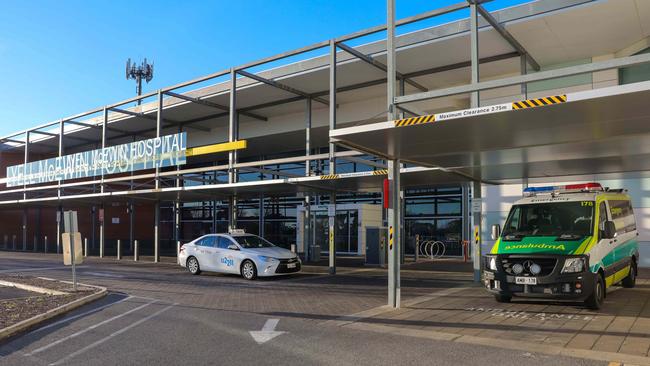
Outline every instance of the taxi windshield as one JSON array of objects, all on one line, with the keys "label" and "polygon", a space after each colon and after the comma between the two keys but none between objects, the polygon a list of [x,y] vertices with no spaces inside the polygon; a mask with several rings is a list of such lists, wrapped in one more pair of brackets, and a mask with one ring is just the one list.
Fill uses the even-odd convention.
[{"label": "taxi windshield", "polygon": [[593,226],[594,201],[577,201],[575,202],[561,202],[526,204],[518,205],[513,206],[505,225],[502,236],[504,240],[521,240],[522,237],[529,236],[557,236],[563,238],[576,240],[582,237],[591,235]]},{"label": "taxi windshield", "polygon": [[258,236],[252,235],[243,235],[239,236],[233,236],[233,239],[236,240],[239,245],[244,248],[263,248],[274,247],[274,245],[268,241]]}]

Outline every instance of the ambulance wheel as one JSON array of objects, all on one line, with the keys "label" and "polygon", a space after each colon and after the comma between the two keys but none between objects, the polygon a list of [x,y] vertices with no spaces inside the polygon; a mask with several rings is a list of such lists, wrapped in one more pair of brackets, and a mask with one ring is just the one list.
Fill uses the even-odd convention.
[{"label": "ambulance wheel", "polygon": [[510,296],[499,294],[495,294],[494,296],[496,301],[500,303],[510,303],[512,299],[512,297]]},{"label": "ambulance wheel", "polygon": [[605,286],[602,275],[598,274],[596,277],[596,282],[592,293],[585,302],[585,304],[589,309],[596,310],[600,309],[604,301],[605,295]]},{"label": "ambulance wheel", "polygon": [[622,281],[622,286],[625,288],[633,288],[635,287],[636,279],[636,264],[634,260],[634,259],[631,260],[629,274]]}]

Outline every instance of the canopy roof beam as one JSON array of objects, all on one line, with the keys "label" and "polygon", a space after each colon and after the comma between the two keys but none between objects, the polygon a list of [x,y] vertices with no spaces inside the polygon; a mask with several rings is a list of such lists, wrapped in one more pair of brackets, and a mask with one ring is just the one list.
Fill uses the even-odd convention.
[{"label": "canopy roof beam", "polygon": [[[521,54],[519,55],[526,56],[527,61],[535,71],[540,71],[541,68],[539,64],[505,27],[498,22],[491,14],[480,5],[480,2],[477,1],[477,8],[478,12],[500,35],[514,48]],[[477,0],[468,0],[470,2]]]},{"label": "canopy roof beam", "polygon": [[237,70],[236,72],[243,76],[257,81],[277,88],[300,96],[304,98],[310,98],[321,103],[329,106],[329,102],[322,98],[318,97],[314,97],[310,94],[274,80],[267,79],[257,75],[248,72],[244,70]]},{"label": "canopy roof beam", "polygon": [[[229,111],[229,107],[203,99],[173,92],[168,91],[163,93],[179,99],[188,101],[210,107],[218,109],[225,111]],[[268,118],[254,113],[246,112],[239,112],[240,114],[256,119],[263,121],[268,121]]]},{"label": "canopy roof beam", "polygon": [[[371,56],[363,53],[343,43],[338,43],[337,46],[347,52],[367,63],[381,70],[382,71],[387,72],[387,66],[383,63],[377,60]],[[417,82],[407,78],[402,74],[400,72],[396,72],[397,78],[403,80],[410,85],[411,85],[423,92],[430,90],[428,88]]]}]

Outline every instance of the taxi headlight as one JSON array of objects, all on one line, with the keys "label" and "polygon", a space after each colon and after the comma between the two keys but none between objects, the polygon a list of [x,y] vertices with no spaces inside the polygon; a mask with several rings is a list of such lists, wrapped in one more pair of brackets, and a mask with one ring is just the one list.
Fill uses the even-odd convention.
[{"label": "taxi headlight", "polygon": [[486,257],[487,267],[490,269],[488,270],[497,271],[496,257],[494,256],[488,256]]},{"label": "taxi headlight", "polygon": [[585,268],[585,258],[579,257],[575,257],[577,258],[567,258],[565,259],[563,268],[561,272],[562,273],[575,273],[582,272]]},{"label": "taxi headlight", "polygon": [[263,256],[259,256],[259,259],[263,262],[267,262],[269,263],[275,261],[276,259],[271,257]]}]

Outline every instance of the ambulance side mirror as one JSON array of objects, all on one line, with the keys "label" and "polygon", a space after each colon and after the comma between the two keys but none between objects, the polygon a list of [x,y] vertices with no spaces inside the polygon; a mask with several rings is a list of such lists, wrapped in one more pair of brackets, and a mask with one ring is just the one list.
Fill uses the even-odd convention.
[{"label": "ambulance side mirror", "polygon": [[500,237],[501,233],[501,228],[499,224],[493,224],[491,228],[491,238],[492,240],[496,240]]},{"label": "ambulance side mirror", "polygon": [[614,222],[612,221],[607,221],[604,223],[603,238],[604,239],[611,239],[615,238],[617,234],[616,231],[616,227]]}]

